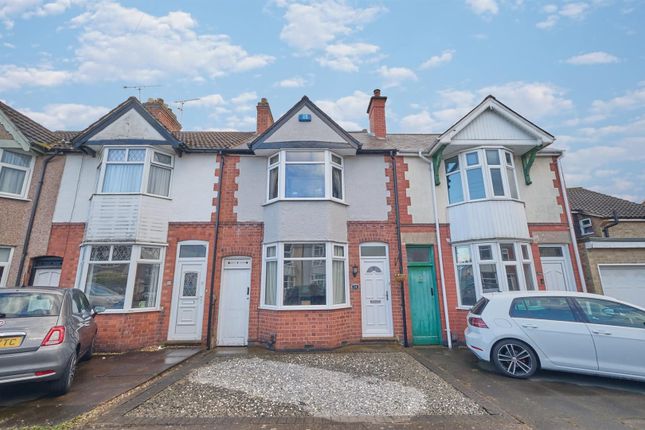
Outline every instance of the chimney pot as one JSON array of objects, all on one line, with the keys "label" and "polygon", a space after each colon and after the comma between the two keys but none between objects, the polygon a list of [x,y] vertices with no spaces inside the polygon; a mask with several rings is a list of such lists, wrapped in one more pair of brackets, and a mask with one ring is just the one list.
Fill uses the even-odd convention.
[{"label": "chimney pot", "polygon": [[373,92],[374,96],[379,97],[380,97],[381,93],[381,90],[379,89],[374,89]]}]

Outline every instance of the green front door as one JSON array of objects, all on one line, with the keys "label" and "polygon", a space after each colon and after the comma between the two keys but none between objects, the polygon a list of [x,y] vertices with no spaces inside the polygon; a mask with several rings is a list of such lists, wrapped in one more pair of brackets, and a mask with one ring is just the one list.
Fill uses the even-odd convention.
[{"label": "green front door", "polygon": [[418,345],[426,345],[441,344],[442,338],[438,293],[435,280],[434,259],[432,246],[422,246],[412,245],[407,247],[408,263],[408,279],[411,309],[413,344]]}]

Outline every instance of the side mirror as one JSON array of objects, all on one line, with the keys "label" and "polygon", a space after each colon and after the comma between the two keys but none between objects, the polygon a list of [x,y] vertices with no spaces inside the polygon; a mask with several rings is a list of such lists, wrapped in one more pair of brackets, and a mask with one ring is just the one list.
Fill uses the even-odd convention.
[{"label": "side mirror", "polygon": [[105,307],[99,306],[97,306],[92,308],[91,313],[92,318],[94,318],[96,315],[105,311]]}]

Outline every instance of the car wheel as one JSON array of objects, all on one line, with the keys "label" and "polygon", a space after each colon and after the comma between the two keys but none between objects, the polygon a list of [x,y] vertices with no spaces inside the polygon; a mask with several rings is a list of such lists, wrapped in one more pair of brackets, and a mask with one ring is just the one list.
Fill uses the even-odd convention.
[{"label": "car wheel", "polygon": [[506,376],[510,377],[523,379],[531,377],[537,371],[539,366],[537,356],[531,347],[525,343],[518,340],[509,339],[501,341],[494,346],[492,353],[492,359],[497,370]]},{"label": "car wheel", "polygon": [[52,394],[57,395],[62,395],[67,393],[70,389],[75,375],[77,363],[77,354],[73,353],[70,358],[66,367],[60,379],[57,380],[52,383],[51,390]]},{"label": "car wheel", "polygon": [[85,353],[81,359],[82,361],[86,361],[91,359],[94,353],[95,347],[95,336],[92,340],[91,344],[88,349]]}]

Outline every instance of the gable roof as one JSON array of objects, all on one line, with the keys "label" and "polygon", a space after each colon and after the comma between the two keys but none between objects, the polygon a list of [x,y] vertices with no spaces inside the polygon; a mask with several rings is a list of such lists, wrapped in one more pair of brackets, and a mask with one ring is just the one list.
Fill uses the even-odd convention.
[{"label": "gable roof", "polygon": [[179,142],[172,133],[165,128],[141,103],[137,98],[131,96],[71,139],[71,142],[76,149],[84,145],[98,142],[90,142],[91,138],[103,130],[130,110],[133,109],[164,138],[164,142],[170,143],[172,146],[177,148],[181,146]]},{"label": "gable roof", "polygon": [[29,144],[36,145],[45,149],[54,144],[61,142],[61,139],[55,134],[40,124],[4,103],[0,102],[0,110],[11,122],[21,134],[25,137]]},{"label": "gable roof", "polygon": [[308,108],[345,141],[347,145],[355,149],[361,149],[361,143],[341,127],[323,111],[312,102],[307,96],[303,96],[302,99],[291,108],[266,130],[250,142],[248,146],[253,150],[262,148],[266,140],[299,111],[304,107]]},{"label": "gable roof", "polygon": [[555,137],[551,134],[527,119],[504,104],[491,95],[488,96],[474,108],[455,123],[439,136],[438,143],[443,144],[450,143],[452,137],[456,135],[484,112],[488,109],[493,109],[516,126],[540,140],[544,146],[548,145],[554,141]]},{"label": "gable roof", "polygon": [[615,210],[618,218],[629,219],[629,218],[638,219],[645,219],[645,205],[636,203],[612,196],[593,191],[581,187],[567,188],[571,211],[580,212],[584,214],[606,218],[612,218]]}]

